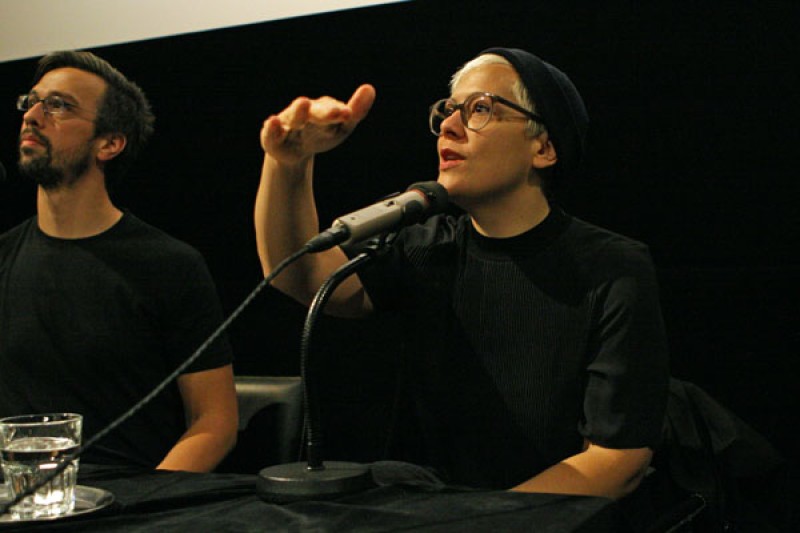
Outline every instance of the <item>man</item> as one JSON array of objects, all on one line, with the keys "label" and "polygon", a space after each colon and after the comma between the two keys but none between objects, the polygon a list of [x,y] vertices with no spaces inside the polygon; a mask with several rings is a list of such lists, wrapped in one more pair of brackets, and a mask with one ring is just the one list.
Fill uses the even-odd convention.
[{"label": "man", "polygon": [[[101,58],[87,52],[66,51],[50,54],[40,59],[31,91],[19,97],[17,107],[23,114],[19,144],[19,172],[37,182],[37,215],[0,236],[0,416],[47,412],[76,412],[84,415],[84,436],[87,440],[140,401],[202,344],[221,322],[221,308],[210,274],[199,252],[113,205],[108,188],[120,178],[152,133],[154,119],[143,91]],[[135,465],[170,470],[211,471],[233,446],[236,437],[237,409],[229,344],[224,338],[214,342],[206,352],[159,395],[85,453],[81,460],[90,463]]]},{"label": "man", "polygon": [[[497,48],[483,52],[453,76],[450,97],[434,104],[430,116],[431,129],[438,137],[439,183],[447,189],[451,200],[466,212],[462,216],[440,215],[400,231],[386,254],[340,286],[329,302],[328,312],[354,317],[376,312],[394,313],[410,334],[404,354],[407,390],[415,411],[418,435],[414,460],[433,467],[451,483],[524,491],[596,495],[619,499],[631,493],[643,479],[660,436],[667,394],[667,356],[654,272],[645,246],[570,216],[549,199],[549,189],[573,175],[582,155],[588,117],[578,92],[564,73],[524,50]],[[280,114],[267,118],[260,135],[265,157],[255,210],[258,249],[265,274],[319,231],[312,185],[314,156],[341,143],[369,111],[375,97],[375,88],[364,84],[346,103],[330,98],[298,98]],[[347,258],[339,248],[303,257],[274,280],[275,287],[307,304],[323,281]]]}]

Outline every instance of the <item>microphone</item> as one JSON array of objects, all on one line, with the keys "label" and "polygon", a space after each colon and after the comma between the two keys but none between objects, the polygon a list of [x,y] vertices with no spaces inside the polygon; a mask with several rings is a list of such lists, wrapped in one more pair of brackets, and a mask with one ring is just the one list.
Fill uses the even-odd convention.
[{"label": "microphone", "polygon": [[6,178],[6,170],[1,160],[0,162],[0,183],[4,182]]},{"label": "microphone", "polygon": [[435,181],[413,183],[404,193],[392,195],[374,204],[336,219],[329,229],[319,234],[307,242],[305,247],[310,254],[326,250],[336,245],[350,245],[367,239],[388,231],[394,230],[423,221],[433,214],[443,212],[448,204],[448,194],[445,188]]}]

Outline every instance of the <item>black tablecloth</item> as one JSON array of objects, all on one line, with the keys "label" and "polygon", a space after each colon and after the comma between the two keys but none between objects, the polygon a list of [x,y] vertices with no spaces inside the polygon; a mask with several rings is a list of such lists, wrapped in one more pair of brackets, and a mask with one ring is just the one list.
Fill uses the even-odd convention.
[{"label": "black tablecloth", "polygon": [[260,500],[255,491],[256,475],[226,474],[196,474],[181,472],[135,471],[81,464],[79,484],[104,489],[113,493],[115,500],[113,504],[97,512],[55,521],[0,525],[0,532],[6,531],[165,532],[281,531],[292,532],[348,532],[421,531],[441,532],[490,531],[494,533],[522,531],[551,532],[619,532],[620,527],[616,505],[607,499],[543,494],[525,494],[502,491],[478,491],[422,482],[392,481],[395,465],[376,463],[371,466],[376,486],[366,491],[325,501],[301,501],[284,504],[270,504]]}]

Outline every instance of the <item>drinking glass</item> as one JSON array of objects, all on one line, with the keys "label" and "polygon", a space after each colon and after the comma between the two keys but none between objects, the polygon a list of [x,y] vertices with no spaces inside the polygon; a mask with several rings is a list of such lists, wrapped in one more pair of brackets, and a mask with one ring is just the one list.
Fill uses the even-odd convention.
[{"label": "drinking glass", "polygon": [[[12,499],[50,475],[63,459],[76,451],[81,443],[82,416],[74,413],[50,413],[17,416],[0,419],[0,459],[9,494]],[[72,512],[75,502],[75,489],[79,461],[76,457],[60,474],[9,510],[13,520],[25,520],[57,517]]]}]

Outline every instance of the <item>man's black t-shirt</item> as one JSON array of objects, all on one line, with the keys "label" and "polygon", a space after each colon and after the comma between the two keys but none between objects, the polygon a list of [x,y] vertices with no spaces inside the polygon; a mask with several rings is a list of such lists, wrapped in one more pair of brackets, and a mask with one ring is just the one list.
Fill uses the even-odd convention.
[{"label": "man's black t-shirt", "polygon": [[[39,230],[35,217],[0,236],[0,416],[50,412],[77,412],[84,416],[84,441],[131,408],[194,352],[223,321],[218,296],[204,260],[197,251],[126,212],[115,226],[94,237],[71,240],[51,238]],[[159,463],[187,427],[176,383],[171,384],[142,410],[84,453],[82,460],[95,463],[130,464],[152,467]],[[233,360],[227,338],[221,337],[186,372],[194,372],[223,366]]]}]

